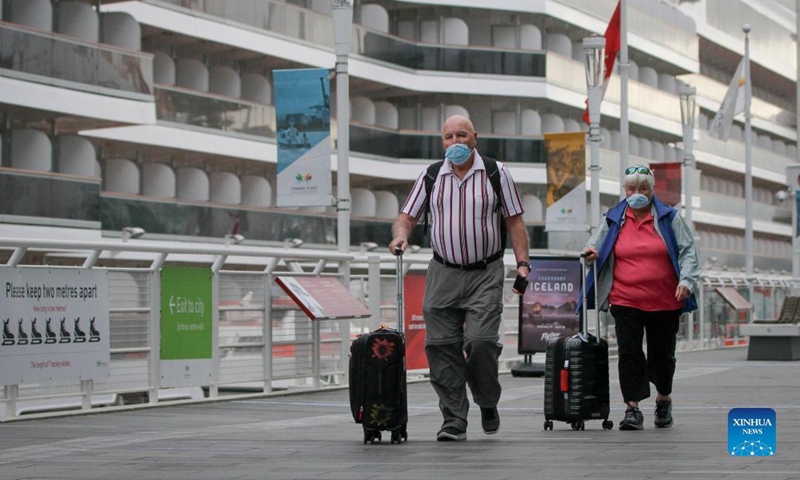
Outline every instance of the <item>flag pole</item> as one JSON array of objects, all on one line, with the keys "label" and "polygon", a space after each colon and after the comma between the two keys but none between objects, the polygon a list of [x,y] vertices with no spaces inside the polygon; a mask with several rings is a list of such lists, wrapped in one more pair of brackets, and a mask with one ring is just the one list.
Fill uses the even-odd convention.
[{"label": "flag pole", "polygon": [[[792,203],[792,232],[791,236],[792,250],[792,276],[794,280],[800,277],[800,256],[798,252],[800,245],[798,245],[797,234],[798,223],[797,216],[797,184],[795,179],[795,183],[789,182],[790,190],[790,194],[789,199]],[[800,39],[800,2],[796,2],[796,32]],[[800,48],[797,48],[797,55],[796,78],[800,79]],[[797,138],[800,138],[800,108],[796,108],[797,120],[796,125],[797,133]],[[800,80],[796,84],[796,98],[800,100]],[[798,149],[798,156],[795,161],[800,162],[800,149]],[[800,45],[800,40],[796,40],[797,44]]]},{"label": "flag pole", "polygon": [[745,34],[744,69],[745,79],[745,100],[744,104],[745,116],[745,227],[745,245],[746,261],[745,268],[750,294],[749,301],[753,303],[753,284],[752,279],[754,272],[753,251],[754,247],[753,226],[753,202],[752,179],[752,139],[751,116],[751,101],[752,97],[750,60],[749,53],[749,33],[751,29],[750,25],[744,24],[742,29]]},{"label": "flag pole", "polygon": [[621,108],[620,120],[620,201],[626,197],[623,179],[624,179],[624,173],[628,166],[629,138],[628,99],[629,62],[628,55],[627,28],[627,0],[620,0],[620,81],[621,85],[620,98],[620,110]]}]

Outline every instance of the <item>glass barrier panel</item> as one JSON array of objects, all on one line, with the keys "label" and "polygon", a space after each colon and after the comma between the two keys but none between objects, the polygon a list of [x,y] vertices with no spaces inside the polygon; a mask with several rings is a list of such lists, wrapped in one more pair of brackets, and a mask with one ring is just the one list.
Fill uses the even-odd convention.
[{"label": "glass barrier panel", "polygon": [[[443,155],[441,137],[439,133],[411,132],[406,131],[402,132],[372,127],[361,124],[351,123],[350,128],[351,151],[362,152],[394,158],[437,159]],[[477,148],[481,153],[508,163],[545,163],[544,140],[540,138],[523,137],[513,138],[506,138],[479,136]]]},{"label": "glass barrier panel", "polygon": [[373,32],[359,26],[354,26],[363,40],[363,48],[360,41],[353,45],[353,50],[367,57],[415,70],[421,70],[509,75],[545,77],[546,57],[543,52],[519,51],[505,51],[498,49],[485,49],[463,46],[459,47],[427,44],[420,44],[382,33]]},{"label": "glass barrier panel", "polygon": [[9,215],[74,220],[99,221],[99,201],[100,185],[99,181],[69,179],[56,177],[52,174],[25,174],[4,169],[0,174],[0,214]]},{"label": "glass barrier panel", "polygon": [[78,40],[66,39],[54,34],[43,32],[36,32],[3,23],[0,27],[0,68],[65,81],[148,95],[152,94],[152,80],[153,76],[152,55],[144,53],[139,54],[92,43],[82,43]]},{"label": "glass barrier panel", "polygon": [[[318,215],[281,211],[277,209],[251,209],[234,206],[182,202],[102,193],[100,204],[100,219],[103,230],[120,231],[127,226],[135,225],[152,234],[161,234],[195,236],[223,239],[231,230],[235,222],[239,221],[239,233],[250,240],[283,242],[287,238],[301,238],[308,245],[337,245],[337,219],[335,215]],[[388,246],[391,240],[391,229],[394,219],[375,219],[351,218],[351,244],[357,245],[363,242],[373,242]],[[534,248],[547,248],[546,234],[543,226],[527,226]],[[409,243],[429,247],[429,241],[423,234],[422,228],[416,228],[410,237]]]},{"label": "glass barrier panel", "polygon": [[4,25],[0,30],[2,37],[2,68],[19,72],[48,77],[53,77],[53,56],[54,52],[49,38],[33,35],[25,35]]},{"label": "glass barrier panel", "polygon": [[208,93],[174,89],[159,85],[156,89],[156,113],[158,119],[173,122],[218,130],[234,132],[270,138],[275,138],[275,119],[274,106],[263,105],[232,98],[225,98]]}]

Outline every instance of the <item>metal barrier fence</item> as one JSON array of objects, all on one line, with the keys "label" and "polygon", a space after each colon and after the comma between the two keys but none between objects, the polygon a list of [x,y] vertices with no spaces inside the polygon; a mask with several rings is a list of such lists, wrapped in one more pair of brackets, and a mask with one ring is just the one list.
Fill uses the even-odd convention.
[{"label": "metal barrier fence", "polygon": [[[93,242],[0,238],[0,261],[15,269],[44,269],[75,272],[87,268],[107,271],[110,353],[109,376],[90,380],[77,378],[68,382],[4,385],[0,408],[0,421],[59,410],[133,408],[168,401],[190,401],[232,395],[266,395],[295,389],[319,389],[347,386],[349,343],[355,336],[383,325],[396,326],[395,259],[391,256],[368,253],[341,254],[329,251],[227,245],[185,244],[169,246],[159,242],[110,240]],[[212,279],[212,339],[211,380],[202,384],[176,388],[161,388],[161,267],[168,265],[192,265],[210,270]],[[744,343],[735,326],[748,320],[714,293],[717,286],[733,286],[754,298],[759,319],[777,315],[783,298],[799,286],[794,280],[784,277],[746,281],[741,275],[705,275],[699,301],[703,307],[693,316],[685,316],[679,336],[679,349],[713,348]],[[273,282],[275,276],[327,276],[339,279],[372,314],[370,318],[313,321]],[[507,272],[501,340],[504,345],[500,368],[505,372],[524,358],[517,353],[519,301],[510,291],[516,269],[513,254],[505,258]],[[423,275],[430,258],[428,254],[407,254],[405,264],[412,274]],[[601,313],[601,330],[614,351],[613,318]],[[426,375],[425,369],[409,372],[413,375]]]}]

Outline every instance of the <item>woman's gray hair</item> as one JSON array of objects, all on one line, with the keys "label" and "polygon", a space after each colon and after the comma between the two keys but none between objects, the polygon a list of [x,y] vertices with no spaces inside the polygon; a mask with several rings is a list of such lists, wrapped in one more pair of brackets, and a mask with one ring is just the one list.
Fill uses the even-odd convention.
[{"label": "woman's gray hair", "polygon": [[655,182],[652,174],[645,174],[636,172],[631,174],[625,175],[624,180],[624,185],[626,186],[634,184],[638,185],[645,180],[647,182],[651,189],[654,189]]}]

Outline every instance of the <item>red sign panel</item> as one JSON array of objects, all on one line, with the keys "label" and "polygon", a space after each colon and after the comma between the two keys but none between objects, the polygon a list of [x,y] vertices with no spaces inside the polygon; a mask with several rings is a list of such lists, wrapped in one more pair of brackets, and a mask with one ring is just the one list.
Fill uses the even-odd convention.
[{"label": "red sign panel", "polygon": [[276,282],[312,320],[320,320],[354,318],[371,317],[369,310],[360,302],[334,277],[302,277],[280,276],[275,278]]},{"label": "red sign panel", "polygon": [[425,369],[429,368],[425,351],[426,328],[423,316],[423,302],[426,283],[426,277],[422,275],[405,275],[404,280],[404,321],[406,336],[407,369],[411,370],[418,369]]},{"label": "red sign panel", "polygon": [[664,203],[673,207],[681,202],[682,184],[682,172],[681,168],[682,164],[679,162],[671,162],[667,163],[651,163],[649,167],[653,173],[655,182],[654,194]]}]

